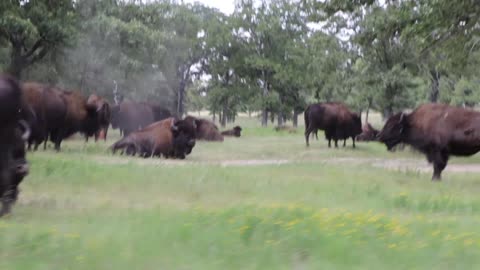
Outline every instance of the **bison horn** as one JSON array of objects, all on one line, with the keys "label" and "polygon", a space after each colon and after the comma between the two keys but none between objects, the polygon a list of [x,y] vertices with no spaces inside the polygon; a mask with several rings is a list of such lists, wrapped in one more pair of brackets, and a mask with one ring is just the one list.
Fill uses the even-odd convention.
[{"label": "bison horn", "polygon": [[171,130],[174,131],[178,131],[178,126],[175,125],[174,121],[172,121],[171,126]]},{"label": "bison horn", "polygon": [[400,116],[400,120],[399,121],[400,123],[404,121],[405,117],[405,113],[403,111]]},{"label": "bison horn", "polygon": [[22,140],[27,141],[29,139],[31,132],[29,125],[23,120],[21,120],[20,119],[19,124],[24,130],[23,134],[21,136]]}]

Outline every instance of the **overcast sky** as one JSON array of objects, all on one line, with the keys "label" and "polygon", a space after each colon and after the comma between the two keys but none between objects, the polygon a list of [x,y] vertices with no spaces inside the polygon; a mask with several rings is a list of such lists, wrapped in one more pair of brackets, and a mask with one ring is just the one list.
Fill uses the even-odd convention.
[{"label": "overcast sky", "polygon": [[189,3],[199,2],[207,6],[219,9],[221,11],[226,14],[230,14],[233,13],[234,7],[234,0],[185,0],[185,2],[191,2]]}]

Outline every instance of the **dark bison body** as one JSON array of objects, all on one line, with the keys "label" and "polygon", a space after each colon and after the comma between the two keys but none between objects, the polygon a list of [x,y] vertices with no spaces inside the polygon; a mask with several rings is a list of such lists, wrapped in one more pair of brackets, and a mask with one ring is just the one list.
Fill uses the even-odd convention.
[{"label": "dark bison body", "polygon": [[212,122],[208,120],[204,119],[197,118],[192,116],[186,116],[185,120],[196,124],[196,139],[200,140],[213,141],[224,141],[224,139],[217,126]]},{"label": "dark bison body", "polygon": [[33,142],[36,149],[41,142],[45,142],[44,149],[49,138],[55,145],[55,149],[59,151],[62,140],[77,132],[81,132],[87,136],[92,136],[99,130],[100,126],[98,119],[98,111],[95,105],[88,104],[86,99],[79,93],[75,91],[67,91],[54,87],[32,82],[22,84],[22,90],[29,107],[33,110],[36,116],[36,123],[32,125],[33,131],[32,137],[29,141],[29,147]]},{"label": "dark bison body", "polygon": [[[103,98],[97,95],[93,94],[88,97],[87,103],[91,105],[94,105],[97,111],[99,130],[96,131],[94,135],[95,141],[97,141],[100,136],[101,134],[106,142],[108,131],[108,127],[109,129],[111,115],[110,106],[108,102]],[[88,137],[86,137],[87,142],[88,141]]]},{"label": "dark bison body", "polygon": [[44,148],[46,147],[46,143],[50,134],[58,134],[63,125],[67,109],[64,99],[62,97],[62,93],[60,89],[47,86],[39,83],[31,82],[27,82],[22,85],[22,89],[25,101],[35,114],[36,118],[35,123],[31,123],[32,132],[28,144],[29,150],[33,143],[35,151],[40,143],[45,142]]},{"label": "dark bison body", "polygon": [[131,132],[139,130],[151,124],[168,118],[172,116],[170,111],[152,103],[140,102],[127,101],[123,101],[120,105],[113,106],[111,110],[111,120],[112,128],[116,129],[120,129],[120,132],[125,136],[131,133]]},{"label": "dark bison body", "polygon": [[305,111],[304,115],[305,121],[305,133],[306,145],[309,146],[309,137],[312,132],[315,132],[320,129],[325,131],[325,136],[328,141],[328,146],[331,147],[331,140],[335,141],[335,147],[338,147],[338,140],[344,140],[344,147],[346,144],[346,139],[352,138],[353,143],[353,147],[355,147],[355,137],[362,133],[362,128],[361,119],[359,115],[350,111],[347,106],[341,103],[321,103],[309,105]]},{"label": "dark bison body", "polygon": [[388,150],[392,150],[397,145],[402,143],[407,144],[420,151],[426,155],[428,161],[433,164],[434,170],[432,180],[440,180],[442,171],[446,166],[450,156],[470,156],[480,151],[480,113],[469,109],[454,107],[442,104],[425,104],[420,106],[411,113],[398,113],[389,118],[378,136],[379,140],[385,144]]},{"label": "dark bison body", "polygon": [[12,205],[16,200],[18,193],[18,185],[28,172],[28,165],[25,158],[25,142],[28,138],[30,134],[30,129],[24,120],[22,120],[22,111],[26,109],[22,99],[22,92],[20,87],[16,80],[7,76],[0,76],[0,169],[0,216],[9,213]]},{"label": "dark bison body", "polygon": [[377,138],[379,131],[374,128],[368,123],[366,123],[362,128],[362,133],[356,137],[356,140],[359,141],[373,141],[377,140]]},{"label": "dark bison body", "polygon": [[132,132],[111,146],[113,152],[120,150],[128,155],[146,157],[150,157],[154,156],[158,157],[163,156],[166,158],[171,158],[169,157],[184,159],[186,155],[190,154],[195,144],[195,126],[188,122],[183,120],[177,120],[172,117],[152,124],[141,130]]},{"label": "dark bison body", "polygon": [[222,133],[221,131],[221,135],[226,136],[241,137],[241,133],[242,129],[240,126],[236,126],[232,129],[223,131]]},{"label": "dark bison body", "polygon": [[66,111],[63,121],[60,122],[60,126],[53,123],[57,128],[53,130],[49,130],[50,136],[50,140],[55,143],[55,149],[59,151],[62,140],[69,137],[75,133],[79,132],[87,136],[92,136],[100,129],[100,125],[98,121],[98,111],[96,106],[87,103],[86,98],[76,91],[61,91],[57,89],[52,89],[58,93],[63,100]]}]

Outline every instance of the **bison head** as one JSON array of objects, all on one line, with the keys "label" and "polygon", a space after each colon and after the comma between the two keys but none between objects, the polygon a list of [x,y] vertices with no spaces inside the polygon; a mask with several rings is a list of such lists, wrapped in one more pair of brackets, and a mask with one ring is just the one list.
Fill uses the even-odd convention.
[{"label": "bison head", "polygon": [[195,145],[196,127],[196,123],[184,120],[178,120],[173,123],[172,124],[171,128],[174,139],[173,142],[175,156],[183,159],[186,155],[190,154],[192,150]]},{"label": "bison head", "polygon": [[236,137],[240,137],[241,135],[242,128],[240,126],[236,126],[232,129],[234,130],[234,134]]},{"label": "bison head", "polygon": [[403,141],[404,136],[407,125],[407,118],[408,116],[404,113],[397,113],[389,118],[385,124],[383,128],[378,135],[378,140],[386,145],[388,150],[392,151],[395,146]]},{"label": "bison head", "polygon": [[357,113],[353,113],[352,117],[353,123],[353,131],[352,129],[353,135],[354,137],[362,133],[362,123],[361,118]]}]

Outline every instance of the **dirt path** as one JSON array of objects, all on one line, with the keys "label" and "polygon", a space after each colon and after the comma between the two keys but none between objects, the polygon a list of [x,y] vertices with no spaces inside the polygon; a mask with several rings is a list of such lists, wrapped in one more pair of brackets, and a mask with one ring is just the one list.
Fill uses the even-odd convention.
[{"label": "dirt path", "polygon": [[[119,165],[132,163],[144,166],[178,166],[201,165],[218,165],[222,167],[239,166],[252,166],[275,165],[280,165],[299,162],[295,160],[279,159],[262,159],[211,161],[174,160],[156,159],[127,158],[119,157],[95,157],[94,161],[104,164],[117,164]],[[343,158],[321,159],[315,161],[330,164],[367,165],[379,168],[383,168],[393,170],[406,171],[429,172],[433,171],[432,166],[422,159],[410,159],[404,158],[392,159],[370,158],[360,158],[347,157]],[[480,173],[480,164],[449,164],[445,170],[448,172],[465,173]]]}]

